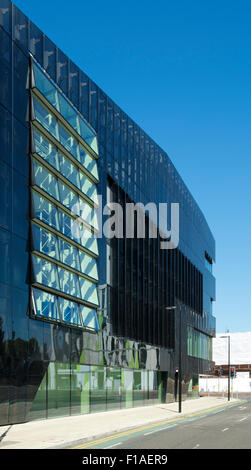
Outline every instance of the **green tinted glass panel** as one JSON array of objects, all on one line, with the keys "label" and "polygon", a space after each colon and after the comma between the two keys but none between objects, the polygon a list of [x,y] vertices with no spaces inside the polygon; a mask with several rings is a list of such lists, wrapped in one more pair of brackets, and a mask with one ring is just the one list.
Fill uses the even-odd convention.
[{"label": "green tinted glass panel", "polygon": [[50,418],[64,416],[68,416],[70,413],[70,375],[71,373],[70,368],[70,364],[64,363],[59,363],[51,362],[48,367],[48,417]]},{"label": "green tinted glass panel", "polygon": [[90,412],[90,367],[88,366],[76,364],[72,364],[71,367],[71,415],[85,414]]},{"label": "green tinted glass panel", "polygon": [[133,392],[134,406],[143,406],[148,403],[145,402],[148,398],[148,371],[144,371],[140,370],[141,371],[134,370],[134,383]]},{"label": "green tinted glass panel", "polygon": [[158,395],[159,391],[158,372],[156,371],[148,371],[149,389],[149,399],[153,405],[159,403],[159,397]]},{"label": "green tinted glass panel", "polygon": [[121,383],[121,369],[111,368],[106,368],[106,378],[107,400],[107,409],[120,409],[121,405],[122,392]]},{"label": "green tinted glass panel", "polygon": [[91,366],[91,371],[90,379],[91,385],[91,412],[105,411],[106,409],[106,390],[105,369],[102,367]]},{"label": "green tinted glass panel", "polygon": [[121,402],[121,407],[129,408],[133,406],[133,370],[122,369],[121,374],[121,387],[122,391]]}]

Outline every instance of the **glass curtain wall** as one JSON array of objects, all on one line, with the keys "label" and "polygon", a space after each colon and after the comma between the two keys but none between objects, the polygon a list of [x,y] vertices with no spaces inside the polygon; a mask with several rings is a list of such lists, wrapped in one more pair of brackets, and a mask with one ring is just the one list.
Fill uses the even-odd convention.
[{"label": "glass curtain wall", "polygon": [[190,326],[188,326],[187,331],[187,355],[211,361],[212,359],[212,345],[211,338],[208,336],[195,329]]},{"label": "glass curtain wall", "polygon": [[157,371],[137,370],[124,369],[111,367],[92,366],[52,362],[50,363],[31,407],[29,419],[31,420],[81,414],[100,412],[110,410],[135,407],[156,404],[159,402],[159,383]]},{"label": "glass curtain wall", "polygon": [[[32,251],[33,285],[34,314],[52,321],[71,324],[78,327],[87,327],[93,329],[100,329],[95,307],[99,305],[97,289],[98,275],[97,262],[98,248],[94,233],[98,228],[95,206],[98,202],[97,195],[98,172],[97,167],[98,150],[96,134],[63,94],[36,63],[32,61],[32,107],[31,111],[32,161],[32,194],[33,198],[32,217]],[[61,401],[70,387],[69,373],[63,368],[54,372],[52,365],[48,370],[48,390],[53,390],[48,396],[49,409],[55,410],[62,408]],[[83,222],[81,227],[76,220],[79,215]],[[56,384],[53,374],[60,378]],[[46,223],[47,229],[39,223]],[[45,293],[44,288],[50,289]]]}]

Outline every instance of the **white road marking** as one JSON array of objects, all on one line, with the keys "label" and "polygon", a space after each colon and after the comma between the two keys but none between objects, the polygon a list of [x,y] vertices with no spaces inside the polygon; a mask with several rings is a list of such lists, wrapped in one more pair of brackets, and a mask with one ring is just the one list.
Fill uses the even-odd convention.
[{"label": "white road marking", "polygon": [[221,431],[224,432],[226,431],[229,430],[229,428],[225,428]]},{"label": "white road marking", "polygon": [[240,410],[246,409],[248,407],[244,406],[239,407]]},{"label": "white road marking", "polygon": [[201,445],[198,444],[197,443],[195,447],[192,448],[195,449],[197,448]]},{"label": "white road marking", "polygon": [[245,417],[241,419],[240,418],[239,422],[243,421],[247,419],[247,417]]},{"label": "white road marking", "polygon": [[122,442],[118,442],[120,443],[117,443],[108,447],[104,447],[107,449],[117,446],[121,444],[122,444]]},{"label": "white road marking", "polygon": [[161,431],[167,430],[176,426],[178,425],[176,424],[175,424],[168,426],[168,427],[155,430],[144,434],[144,436],[145,436]]}]

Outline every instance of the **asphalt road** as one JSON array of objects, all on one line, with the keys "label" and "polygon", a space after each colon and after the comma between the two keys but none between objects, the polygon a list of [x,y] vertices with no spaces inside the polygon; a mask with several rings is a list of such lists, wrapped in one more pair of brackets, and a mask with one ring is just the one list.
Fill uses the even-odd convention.
[{"label": "asphalt road", "polygon": [[146,433],[142,436],[127,440],[115,448],[134,449],[251,449],[251,403],[245,403],[236,407],[226,408],[222,411],[202,416],[188,419],[183,422],[162,431],[154,431],[151,433]]},{"label": "asphalt road", "polygon": [[75,448],[84,449],[175,449],[251,449],[251,402],[243,402],[241,404],[213,410],[203,414],[203,412],[167,422],[150,425],[114,435],[105,437],[98,440],[83,444]]}]

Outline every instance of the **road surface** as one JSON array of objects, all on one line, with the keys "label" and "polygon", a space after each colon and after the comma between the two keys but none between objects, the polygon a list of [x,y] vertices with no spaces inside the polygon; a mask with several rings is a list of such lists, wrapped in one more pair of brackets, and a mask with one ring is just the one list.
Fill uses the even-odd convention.
[{"label": "road surface", "polygon": [[201,412],[185,417],[174,419],[168,422],[149,425],[102,438],[95,441],[84,443],[74,448],[83,449],[186,449],[251,449],[251,402],[244,402],[240,404],[223,408],[218,408],[206,413]]}]

